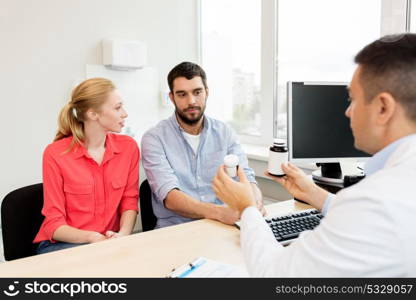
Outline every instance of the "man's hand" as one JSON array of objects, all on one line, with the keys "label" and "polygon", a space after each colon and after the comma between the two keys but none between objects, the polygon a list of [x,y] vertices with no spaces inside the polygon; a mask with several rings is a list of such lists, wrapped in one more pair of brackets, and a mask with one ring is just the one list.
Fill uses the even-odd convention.
[{"label": "man's hand", "polygon": [[221,165],[218,170],[216,175],[213,181],[213,189],[219,199],[225,203],[231,208],[238,211],[241,214],[246,207],[251,206],[256,206],[256,203],[254,199],[253,190],[249,181],[248,181],[242,168],[238,168],[237,174],[239,178],[240,182],[236,182],[225,173],[223,164]]},{"label": "man's hand", "polygon": [[318,186],[311,180],[310,180],[302,170],[290,163],[282,164],[282,169],[286,175],[282,177],[278,177],[270,175],[266,170],[265,175],[277,182],[283,185],[286,189],[293,197],[306,202],[311,205],[320,210],[321,210],[324,202],[328,195],[328,192]]},{"label": "man's hand", "polygon": [[232,225],[240,219],[240,215],[239,212],[227,206],[221,205],[216,207],[216,213],[214,219],[225,224]]},{"label": "man's hand", "polygon": [[264,207],[263,201],[261,200],[257,201],[256,202],[256,206],[262,215],[265,216],[267,213]]},{"label": "man's hand", "polygon": [[262,215],[265,216],[267,212],[266,211],[264,207],[263,198],[262,194],[256,183],[251,183],[253,194],[256,204],[256,206]]}]

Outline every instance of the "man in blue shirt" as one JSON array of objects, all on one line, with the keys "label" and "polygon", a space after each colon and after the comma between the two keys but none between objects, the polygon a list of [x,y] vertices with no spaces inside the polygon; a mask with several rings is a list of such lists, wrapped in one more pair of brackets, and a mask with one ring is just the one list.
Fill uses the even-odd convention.
[{"label": "man in blue shirt", "polygon": [[255,175],[252,169],[248,167],[248,161],[235,134],[225,123],[208,117],[204,114],[208,93],[206,74],[200,66],[189,62],[183,62],[172,69],[168,75],[168,82],[170,90],[169,96],[175,107],[175,112],[171,117],[161,122],[146,132],[142,139],[142,161],[152,192],[152,203],[154,212],[158,219],[156,228],[183,223],[195,219],[206,218],[215,220],[231,225],[239,219],[239,213],[226,206],[216,197],[211,185],[217,169],[223,162],[224,157],[230,153],[239,156],[239,167],[243,169],[251,185],[251,189],[258,208],[263,214],[262,195],[256,184]]}]

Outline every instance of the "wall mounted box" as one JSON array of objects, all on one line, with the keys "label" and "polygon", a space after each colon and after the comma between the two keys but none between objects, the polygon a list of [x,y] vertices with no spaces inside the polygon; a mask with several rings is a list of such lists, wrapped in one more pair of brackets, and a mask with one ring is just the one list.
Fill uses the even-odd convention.
[{"label": "wall mounted box", "polygon": [[147,59],[147,48],[145,43],[143,42],[132,40],[110,39],[106,39],[102,41],[103,59],[103,64],[107,67],[117,70],[134,70],[142,68],[146,65]]}]

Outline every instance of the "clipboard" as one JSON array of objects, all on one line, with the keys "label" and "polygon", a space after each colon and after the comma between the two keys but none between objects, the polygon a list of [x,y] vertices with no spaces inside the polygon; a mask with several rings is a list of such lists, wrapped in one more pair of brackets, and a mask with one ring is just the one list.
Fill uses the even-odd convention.
[{"label": "clipboard", "polygon": [[187,264],[185,264],[174,269],[171,273],[166,276],[169,278],[234,278],[249,277],[248,272],[244,269],[230,264],[226,264],[203,257],[200,257]]}]

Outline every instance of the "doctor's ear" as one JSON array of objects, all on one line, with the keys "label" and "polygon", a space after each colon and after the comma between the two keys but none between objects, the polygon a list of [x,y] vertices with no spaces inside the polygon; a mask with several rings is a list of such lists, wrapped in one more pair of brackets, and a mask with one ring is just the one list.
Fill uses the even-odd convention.
[{"label": "doctor's ear", "polygon": [[376,96],[376,98],[372,101],[376,101],[377,109],[378,114],[377,119],[379,124],[383,125],[388,123],[391,119],[395,113],[397,109],[397,102],[395,98],[389,93],[383,92]]}]

